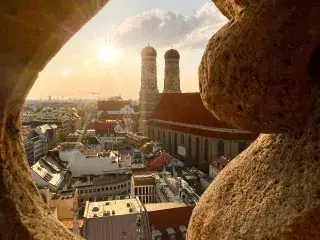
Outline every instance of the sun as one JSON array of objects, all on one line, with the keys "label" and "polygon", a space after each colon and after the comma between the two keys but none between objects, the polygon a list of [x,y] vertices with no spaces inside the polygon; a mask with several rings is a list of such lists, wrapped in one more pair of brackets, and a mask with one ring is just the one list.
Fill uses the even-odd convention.
[{"label": "sun", "polygon": [[104,45],[99,48],[97,53],[97,57],[102,61],[108,62],[114,60],[115,57],[117,53],[117,49],[114,47],[110,45]]}]

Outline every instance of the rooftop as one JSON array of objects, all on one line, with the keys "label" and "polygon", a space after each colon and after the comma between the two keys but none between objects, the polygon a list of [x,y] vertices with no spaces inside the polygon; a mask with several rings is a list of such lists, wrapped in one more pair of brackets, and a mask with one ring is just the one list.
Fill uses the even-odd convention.
[{"label": "rooftop", "polygon": [[132,214],[140,213],[141,212],[140,208],[141,204],[139,200],[135,198],[131,199],[128,199],[111,201],[93,202],[87,202],[86,207],[84,214],[84,218],[98,218],[114,216],[118,216]]},{"label": "rooftop", "polygon": [[[45,181],[54,186],[58,187],[61,182],[63,181],[63,177],[62,174],[58,173],[55,173],[50,171],[42,165],[40,164],[40,160],[33,165],[32,164],[31,168],[35,174],[36,174],[40,177]],[[37,183],[36,179],[35,180]]]}]

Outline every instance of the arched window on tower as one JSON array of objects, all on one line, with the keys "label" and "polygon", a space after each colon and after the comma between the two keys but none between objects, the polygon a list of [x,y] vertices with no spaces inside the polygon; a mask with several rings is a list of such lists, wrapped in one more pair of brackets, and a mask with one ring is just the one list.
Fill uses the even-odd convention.
[{"label": "arched window on tower", "polygon": [[205,139],[204,148],[204,157],[205,161],[207,161],[208,163],[209,157],[209,143],[208,139]]},{"label": "arched window on tower", "polygon": [[183,144],[184,146],[185,142],[184,134],[181,134],[180,139],[181,144]]},{"label": "arched window on tower", "polygon": [[171,151],[172,150],[172,146],[170,145],[172,145],[171,138],[171,132],[169,132],[168,135],[168,150]]},{"label": "arched window on tower", "polygon": [[190,135],[188,138],[188,159],[191,160],[192,160],[192,140]]},{"label": "arched window on tower", "polygon": [[199,162],[200,158],[200,141],[198,137],[196,139],[196,161]]},{"label": "arched window on tower", "polygon": [[224,143],[221,139],[219,142],[218,140],[217,147],[217,156],[219,157],[224,155]]},{"label": "arched window on tower", "polygon": [[174,133],[174,153],[176,153],[177,155],[178,151],[178,146],[177,135],[178,134]]},{"label": "arched window on tower", "polygon": [[238,152],[239,154],[246,149],[246,142],[242,141],[238,143]]}]

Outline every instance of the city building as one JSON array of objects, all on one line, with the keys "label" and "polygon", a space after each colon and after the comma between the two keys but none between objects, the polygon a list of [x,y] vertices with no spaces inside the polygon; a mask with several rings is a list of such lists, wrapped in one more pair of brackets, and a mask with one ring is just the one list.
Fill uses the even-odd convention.
[{"label": "city building", "polygon": [[32,164],[47,154],[48,150],[48,146],[47,137],[38,129],[31,128],[30,126],[24,126],[26,127],[22,127],[22,138],[25,149],[27,155],[28,161],[30,165]]},{"label": "city building", "polygon": [[52,151],[49,151],[49,154],[35,162],[30,168],[31,175],[36,184],[38,188],[42,188],[47,187],[53,192],[60,192],[64,190],[68,189],[68,185],[71,177],[71,172],[68,167],[67,162],[64,162],[59,159],[56,152]]},{"label": "city building", "polygon": [[212,161],[221,156],[228,156],[233,158],[243,151],[258,135],[249,132],[232,128],[215,118],[204,106],[199,93],[164,93],[159,103],[153,112],[151,118],[148,122],[148,135],[151,140],[162,142],[163,146],[170,152],[175,155],[180,155],[187,164],[196,166],[207,165]]},{"label": "city building", "polygon": [[96,135],[96,131],[93,129],[90,129],[86,130],[77,130],[73,133],[71,133],[66,137],[64,138],[66,142],[80,142],[90,149],[93,149],[99,151],[103,150],[103,145],[102,147],[101,139]]},{"label": "city building", "polygon": [[98,111],[98,119],[103,121],[108,120],[120,120],[124,118],[137,116],[138,115],[137,106],[134,106],[131,101],[127,100],[104,100],[102,101],[98,101],[97,105]]},{"label": "city building", "polygon": [[129,199],[97,202],[87,202],[85,207],[83,227],[83,237],[88,240],[123,239],[133,240],[134,239],[151,239],[151,231],[148,218],[148,215],[143,205],[138,198]]},{"label": "city building", "polygon": [[[83,175],[103,175],[107,173],[131,173],[131,159],[127,159],[121,160],[117,152],[98,151],[87,149],[77,149],[73,148],[69,149],[62,147],[59,152],[59,158],[63,161],[67,162],[73,177],[80,177]],[[65,144],[62,146],[66,146]]]},{"label": "city building", "polygon": [[187,206],[182,203],[173,203],[158,203],[144,204],[148,214],[149,223],[151,227],[152,233],[152,239],[157,240],[163,240],[167,239],[169,240],[174,239],[178,239],[185,240],[186,238],[187,230],[189,222],[194,206]]},{"label": "city building", "polygon": [[174,49],[169,50],[164,54],[165,62],[165,73],[163,93],[159,93],[157,86],[157,62],[156,64],[157,53],[154,48],[148,46],[141,50],[142,63],[141,70],[140,107],[140,112],[139,129],[142,134],[149,137],[152,141],[158,141],[162,143],[164,148],[174,155],[178,155],[190,165],[195,165],[203,169],[208,172],[208,166],[210,162],[221,156],[229,156],[233,158],[246,148],[257,136],[257,134],[232,128],[214,117],[204,106],[199,93],[181,93],[180,84],[180,70],[179,65],[180,55],[178,51]]},{"label": "city building", "polygon": [[88,201],[97,201],[117,199],[123,199],[130,196],[131,184],[131,174],[117,174],[113,174],[95,175],[84,175],[78,178],[73,178],[71,182],[71,187],[78,189],[79,198],[79,202],[82,203]]},{"label": "city building", "polygon": [[138,197],[143,204],[152,203],[156,202],[155,189],[155,173],[153,172],[139,172],[141,173],[137,173],[133,174],[132,179],[132,186],[133,190],[132,193],[134,197]]}]

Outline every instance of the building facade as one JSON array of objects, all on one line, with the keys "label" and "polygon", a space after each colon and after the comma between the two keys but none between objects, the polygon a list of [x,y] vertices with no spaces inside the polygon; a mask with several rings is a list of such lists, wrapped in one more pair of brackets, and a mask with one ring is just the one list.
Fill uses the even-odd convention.
[{"label": "building facade", "polygon": [[161,142],[168,151],[175,156],[178,156],[184,160],[186,164],[200,167],[204,171],[208,172],[208,167],[210,163],[223,156],[232,159],[244,150],[257,136],[256,134],[232,128],[215,118],[204,106],[199,93],[164,93],[159,103],[148,122],[148,137],[153,140]]}]

